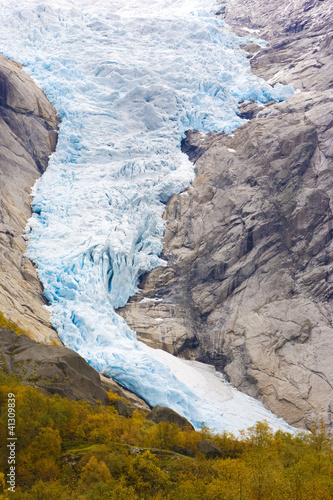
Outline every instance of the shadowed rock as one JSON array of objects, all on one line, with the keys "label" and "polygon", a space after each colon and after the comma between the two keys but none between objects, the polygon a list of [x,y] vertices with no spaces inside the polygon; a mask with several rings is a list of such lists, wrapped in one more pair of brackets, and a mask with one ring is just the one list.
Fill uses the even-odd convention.
[{"label": "shadowed rock", "polygon": [[212,458],[221,457],[223,456],[222,452],[219,447],[212,442],[208,439],[203,440],[197,444],[197,448],[199,452],[204,454],[207,458]]},{"label": "shadowed rock", "polygon": [[186,448],[178,445],[174,445],[172,449],[175,452],[182,455],[194,458],[194,454],[193,452],[190,448]]},{"label": "shadowed rock", "polygon": [[112,390],[127,401],[117,400],[114,405],[120,415],[130,416],[136,408],[140,410],[150,411],[149,406],[142,400],[117,384],[113,381],[102,376],[94,369],[79,355],[73,351],[63,346],[54,346],[39,344],[25,335],[18,335],[11,330],[0,327],[0,368],[7,373],[13,373],[27,385],[32,385],[47,395],[57,394],[70,400],[84,400],[93,404],[99,401],[107,405],[109,401],[107,391]]},{"label": "shadowed rock", "polygon": [[146,418],[156,423],[164,422],[168,422],[173,423],[182,429],[187,428],[194,430],[193,426],[187,419],[183,417],[173,410],[164,406],[156,405],[147,416]]},{"label": "shadowed rock", "polygon": [[14,373],[25,383],[34,386],[46,394],[57,394],[70,400],[83,400],[93,403],[100,401],[105,404],[109,401],[107,393],[102,386],[99,374],[80,356],[66,347],[45,345],[38,343],[24,335],[17,335],[9,329],[0,328],[0,346],[1,368],[8,373]]}]

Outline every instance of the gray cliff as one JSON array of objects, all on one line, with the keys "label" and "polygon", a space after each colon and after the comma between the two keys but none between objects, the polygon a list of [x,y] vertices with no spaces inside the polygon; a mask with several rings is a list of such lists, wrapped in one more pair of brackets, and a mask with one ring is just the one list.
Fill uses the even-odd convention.
[{"label": "gray cliff", "polygon": [[23,233],[27,220],[31,215],[30,198],[31,189],[35,182],[46,169],[49,155],[55,150],[57,138],[58,119],[54,109],[43,93],[34,83],[28,75],[22,71],[21,66],[0,56],[0,310],[8,320],[15,322],[20,327],[30,333],[32,337],[40,341],[60,343],[56,333],[51,326],[47,310],[43,307],[46,303],[42,288],[32,263],[24,255],[26,250]]},{"label": "gray cliff", "polygon": [[252,34],[267,41],[265,49],[253,42],[245,47],[254,72],[272,83],[291,83],[301,91],[285,102],[277,104],[271,102],[262,107],[247,102],[240,106],[240,115],[251,119],[231,136],[215,133],[203,137],[199,132],[189,131],[182,148],[195,163],[196,177],[188,191],[170,199],[166,207],[163,257],[169,266],[156,269],[144,277],[138,294],[119,312],[142,340],[151,346],[164,349],[178,356],[212,363],[240,390],[263,401],[266,407],[295,426],[308,427],[322,418],[328,427],[332,427],[333,387],[333,328],[332,321],[333,287],[332,261],[333,255],[333,168],[332,33],[333,3],[328,0],[300,0],[286,4],[275,0],[230,1],[220,10],[233,30],[240,34]]}]

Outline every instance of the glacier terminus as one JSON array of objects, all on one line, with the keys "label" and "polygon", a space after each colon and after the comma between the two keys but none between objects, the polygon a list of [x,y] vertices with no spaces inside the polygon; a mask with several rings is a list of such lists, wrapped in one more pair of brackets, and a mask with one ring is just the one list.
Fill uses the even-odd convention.
[{"label": "glacier terminus", "polygon": [[218,3],[214,0],[129,0],[125,3],[118,0],[43,0],[0,0],[0,50],[6,56],[22,63],[56,108],[61,120],[57,149],[50,159],[48,169],[34,187],[33,216],[27,225],[28,255],[37,266],[52,316],[52,322],[64,344],[79,353],[95,368],[146,400],[148,404],[168,406],[186,417],[199,429],[202,422],[217,432],[225,430],[236,432],[264,419],[275,429],[292,430],[287,424],[266,410],[261,404],[225,383],[220,375],[208,366],[178,359],[165,352],[153,349],[138,341],[135,334],[115,311],[135,293],[141,276],[158,266],[168,264],[161,259],[164,207],[170,196],[187,188],[194,176],[193,165],[179,148],[186,130],[217,131],[229,134],[245,122],[237,114],[239,101],[248,100],[263,103],[269,100],[281,101],[294,93],[293,87],[278,84],[273,87],[252,74],[245,53],[239,48],[245,41],[233,34],[216,14]]}]

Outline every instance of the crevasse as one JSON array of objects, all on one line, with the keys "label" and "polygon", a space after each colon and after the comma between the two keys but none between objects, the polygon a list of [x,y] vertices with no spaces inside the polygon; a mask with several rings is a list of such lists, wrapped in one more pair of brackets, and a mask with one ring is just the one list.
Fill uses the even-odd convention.
[{"label": "crevasse", "polygon": [[188,418],[197,427],[203,422],[216,430],[238,430],[265,418],[276,428],[289,427],[265,410],[262,405],[225,384],[216,373],[199,365],[178,360],[169,354],[149,348],[136,340],[135,334],[115,312],[136,290],[140,275],[159,265],[167,265],[159,257],[163,232],[162,214],[168,197],[185,189],[193,178],[193,166],[180,151],[180,142],[187,129],[230,133],[243,123],[236,113],[240,100],[282,100],[293,93],[293,88],[278,85],[274,88],[251,74],[249,63],[239,47],[244,42],[231,33],[214,14],[218,4],[211,0],[127,0],[125,7],[120,0],[58,0],[56,9],[52,0],[22,0],[0,0],[0,49],[5,55],[21,62],[54,104],[62,120],[56,154],[51,157],[48,169],[35,188],[33,206],[34,214],[28,225],[29,243],[28,255],[38,265],[38,273],[51,306],[52,321],[65,345],[79,352],[90,364],[142,397],[151,405],[161,404],[171,407]]}]

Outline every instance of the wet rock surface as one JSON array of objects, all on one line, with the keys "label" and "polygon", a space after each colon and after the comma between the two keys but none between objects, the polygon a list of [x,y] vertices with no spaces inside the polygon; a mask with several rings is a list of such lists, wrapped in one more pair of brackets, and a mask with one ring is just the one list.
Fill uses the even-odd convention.
[{"label": "wet rock surface", "polygon": [[332,271],[333,229],[332,203],[333,195],[333,127],[331,32],[332,3],[296,1],[288,5],[252,0],[235,2],[225,15],[229,25],[243,34],[256,30],[253,34],[268,41],[267,48],[254,47],[249,52],[254,72],[272,82],[291,83],[302,92],[279,104],[269,103],[263,108],[244,102],[239,112],[252,113],[251,119],[231,136],[213,133],[204,136],[198,132],[188,132],[182,147],[196,164],[196,178],[187,191],[170,199],[166,208],[163,258],[167,260],[168,267],[155,269],[143,278],[139,292],[120,312],[141,340],[182,357],[212,363],[240,390],[263,401],[267,408],[294,426],[307,427],[321,418],[330,427],[333,398],[333,327],[332,323],[333,279]]},{"label": "wet rock surface", "polygon": [[46,303],[35,269],[30,260],[24,256],[26,249],[23,233],[27,220],[31,215],[30,200],[31,189],[37,179],[46,169],[49,156],[56,148],[58,121],[55,111],[43,93],[23,71],[19,65],[0,56],[0,272],[0,309],[9,320],[15,322],[23,329],[29,332],[33,338],[42,341],[60,343],[56,333],[51,326],[47,310],[43,307]]}]

